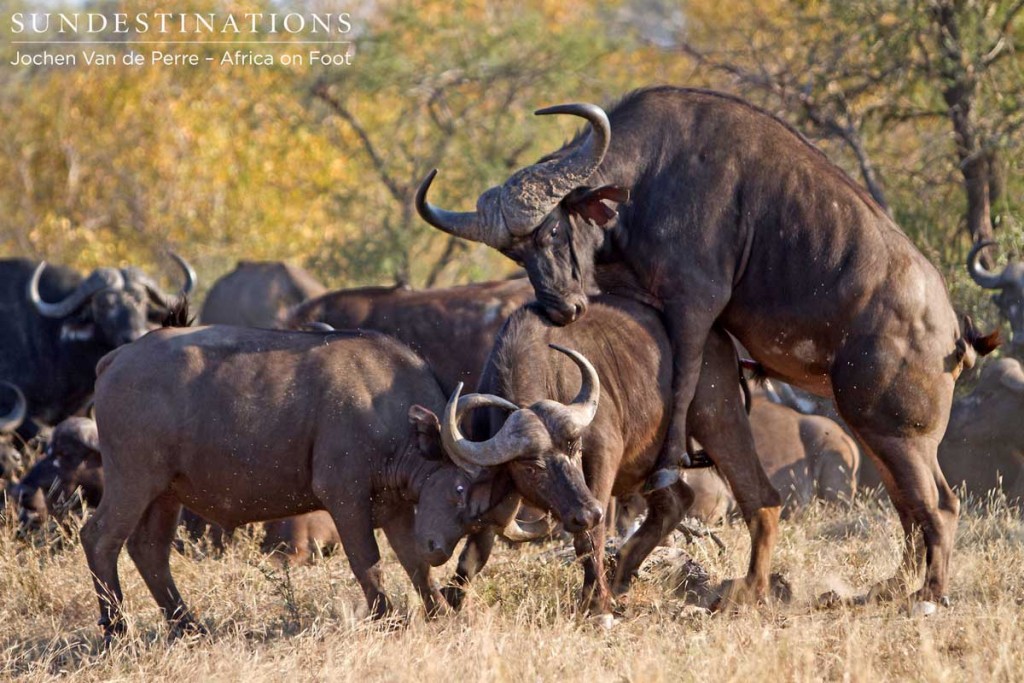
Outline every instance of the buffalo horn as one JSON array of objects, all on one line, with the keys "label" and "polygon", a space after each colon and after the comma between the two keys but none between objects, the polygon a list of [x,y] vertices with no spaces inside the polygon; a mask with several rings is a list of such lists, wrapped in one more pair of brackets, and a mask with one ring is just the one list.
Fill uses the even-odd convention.
[{"label": "buffalo horn", "polygon": [[459,398],[464,384],[460,382],[446,405],[441,432],[443,446],[451,459],[461,468],[474,475],[478,473],[480,468],[498,465],[516,458],[520,454],[521,448],[503,448],[504,428],[496,435],[490,439],[482,442],[473,442],[463,436],[458,425],[463,415],[469,410],[481,407],[496,407],[515,412],[519,408],[503,398],[486,394],[472,394]]},{"label": "buffalo horn", "polygon": [[18,428],[24,420],[27,413],[27,401],[23,393],[17,385],[6,381],[0,381],[0,385],[7,387],[14,393],[16,399],[15,404],[11,411],[5,415],[0,416],[0,433],[6,433],[11,432]]},{"label": "buffalo horn", "polygon": [[578,352],[555,344],[548,344],[551,348],[565,354],[579,367],[582,377],[582,384],[579,392],[572,402],[564,407],[567,422],[572,428],[574,437],[578,437],[582,432],[593,420],[597,411],[600,395],[600,381],[597,371],[587,358]]},{"label": "buffalo horn", "polygon": [[50,303],[42,300],[39,293],[39,282],[47,264],[44,260],[36,267],[28,286],[28,297],[41,315],[51,318],[64,318],[78,309],[97,293],[105,289],[121,290],[124,286],[124,280],[122,275],[117,269],[105,268],[97,269],[70,294],[61,301]]},{"label": "buffalo horn", "polygon": [[977,284],[986,289],[1000,289],[1005,286],[1004,277],[1005,271],[997,275],[986,270],[979,260],[979,255],[981,251],[987,247],[997,244],[990,240],[984,240],[977,243],[973,246],[968,255],[967,262],[967,268],[970,275]]}]

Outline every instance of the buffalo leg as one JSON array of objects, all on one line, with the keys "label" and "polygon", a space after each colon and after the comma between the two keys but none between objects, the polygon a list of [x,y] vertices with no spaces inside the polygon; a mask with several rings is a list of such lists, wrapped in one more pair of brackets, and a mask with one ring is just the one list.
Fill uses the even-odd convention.
[{"label": "buffalo leg", "polygon": [[444,614],[446,602],[440,592],[436,583],[432,578],[430,565],[416,552],[416,540],[414,532],[414,515],[412,509],[395,514],[383,524],[383,528],[388,540],[422,600],[428,619]]},{"label": "buffalo leg", "polygon": [[382,587],[383,575],[379,548],[375,540],[370,497],[349,499],[347,503],[321,497],[325,507],[331,514],[336,525],[343,548],[352,570],[363,592],[373,618],[378,619],[385,617],[393,609]]},{"label": "buffalo leg", "polygon": [[[908,579],[916,579],[923,551],[926,568],[924,585],[917,594],[918,599],[929,601],[945,600],[950,561],[959,512],[959,501],[949,486],[938,465],[937,450],[947,425],[953,390],[952,375],[926,363],[930,340],[909,346],[902,340],[896,341],[884,335],[856,337],[837,355],[832,378],[833,391],[840,413],[878,464],[884,482],[903,525],[905,539],[902,567],[897,576],[876,586],[869,595],[873,597],[904,597],[910,587],[899,588]],[[923,535],[923,548],[917,541]]]},{"label": "buffalo leg", "polygon": [[[605,572],[605,544],[608,525],[602,522],[591,529],[574,535],[574,544],[577,556],[581,560],[584,571],[584,581],[580,598],[580,608],[597,615],[610,613],[611,597]],[[624,450],[621,435],[606,435],[602,441],[586,443],[587,452],[583,456],[584,478],[592,494],[601,504],[604,510],[608,511],[615,475],[619,468]]]},{"label": "buffalo leg", "polygon": [[729,292],[709,283],[695,283],[683,288],[687,296],[664,299],[664,317],[672,347],[673,361],[673,406],[669,430],[658,457],[654,470],[645,483],[646,492],[670,486],[679,479],[679,467],[687,462],[686,445],[688,413],[694,398],[700,378],[705,345],[715,321],[727,303]]},{"label": "buffalo leg", "polygon": [[727,336],[716,329],[708,338],[699,386],[691,415],[693,435],[705,448],[731,489],[751,536],[751,556],[745,580],[727,582],[724,598],[727,602],[742,603],[753,602],[766,597],[770,579],[771,558],[777,538],[782,499],[771,483],[757,455],[749,422],[738,387],[733,392],[721,388],[735,386],[738,369],[735,350]]},{"label": "buffalo leg", "polygon": [[174,582],[171,574],[169,561],[181,509],[181,503],[170,494],[164,494],[150,504],[136,528],[127,540],[128,552],[171,628],[172,637],[188,632],[204,633],[205,629],[193,620]]},{"label": "buffalo leg", "polygon": [[455,574],[447,585],[440,591],[446,600],[453,609],[458,610],[462,607],[465,597],[465,588],[486,564],[493,549],[496,533],[493,528],[487,528],[470,535],[467,539],[459,558]]},{"label": "buffalo leg", "polygon": [[615,596],[625,595],[641,564],[662,540],[671,533],[683,518],[693,496],[684,482],[679,481],[670,488],[662,489],[652,492],[646,496],[648,514],[638,530],[631,536],[619,551],[619,558],[615,568],[615,574],[612,584],[612,591]]},{"label": "buffalo leg", "polygon": [[81,529],[80,535],[98,598],[100,611],[100,624],[107,639],[124,632],[126,628],[121,611],[123,597],[117,569],[118,554],[156,494],[108,481],[106,490],[99,506]]},{"label": "buffalo leg", "polygon": [[894,599],[905,597],[920,580],[922,565],[925,569],[925,583],[916,596],[921,600],[938,601],[946,599],[949,566],[959,511],[959,501],[938,467],[936,447],[932,443],[874,436],[861,431],[860,436],[885,473],[883,480],[899,515],[904,534],[903,558],[896,574],[873,587],[869,593],[869,599]]}]

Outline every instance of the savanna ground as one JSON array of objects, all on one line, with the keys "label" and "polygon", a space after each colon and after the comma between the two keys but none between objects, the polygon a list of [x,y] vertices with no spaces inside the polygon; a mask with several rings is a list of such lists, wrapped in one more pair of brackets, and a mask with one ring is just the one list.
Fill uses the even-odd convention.
[{"label": "savanna ground", "polygon": [[[366,620],[362,597],[342,554],[285,572],[260,554],[257,540],[244,537],[220,557],[199,558],[195,547],[171,560],[181,590],[213,635],[168,642],[161,617],[125,552],[120,561],[131,634],[104,652],[91,582],[77,536],[54,534],[27,544],[7,522],[0,537],[0,676],[38,680],[69,676],[79,680],[328,680],[589,680],[1020,680],[1024,675],[1024,576],[1024,524],[997,499],[967,504],[958,533],[951,593],[953,606],[929,617],[908,617],[905,603],[816,610],[813,597],[829,589],[850,595],[893,570],[899,546],[896,520],[887,503],[861,497],[850,510],[813,509],[782,525],[776,568],[793,584],[793,601],[707,616],[678,597],[679,565],[664,556],[646,565],[615,627],[608,631],[574,615],[574,596],[581,581],[579,568],[561,560],[553,545],[501,549],[473,587],[471,604],[459,615],[426,623],[411,587],[384,541],[388,587],[408,615],[407,625],[387,629]],[[740,573],[749,548],[744,527],[735,523],[718,531],[728,550],[723,554],[707,539],[683,546],[717,580]]]}]

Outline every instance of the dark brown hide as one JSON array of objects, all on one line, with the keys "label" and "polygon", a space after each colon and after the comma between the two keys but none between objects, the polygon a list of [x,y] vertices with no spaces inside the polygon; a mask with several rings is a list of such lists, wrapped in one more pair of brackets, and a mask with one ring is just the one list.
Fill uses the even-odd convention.
[{"label": "dark brown hide", "polygon": [[510,313],[534,297],[532,288],[525,278],[419,291],[401,287],[343,290],[329,293],[298,306],[288,318],[286,326],[295,330],[305,323],[320,321],[339,329],[372,329],[389,334],[408,344],[426,359],[437,375],[446,394],[450,394],[461,380],[468,388],[475,388],[496,334]]},{"label": "dark brown hide", "polygon": [[206,297],[200,316],[201,322],[206,325],[221,324],[263,328],[275,328],[281,326],[285,317],[292,308],[311,298],[319,296],[326,291],[325,287],[306,271],[298,266],[282,262],[262,262],[240,261],[234,270],[216,281]]}]

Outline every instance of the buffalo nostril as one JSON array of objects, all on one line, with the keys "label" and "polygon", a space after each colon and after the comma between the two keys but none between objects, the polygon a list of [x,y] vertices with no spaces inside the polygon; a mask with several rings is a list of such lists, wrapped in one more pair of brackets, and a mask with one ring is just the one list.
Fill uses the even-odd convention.
[{"label": "buffalo nostril", "polygon": [[580,318],[584,314],[586,310],[586,306],[582,303],[574,304],[574,311],[573,318],[574,320]]}]

